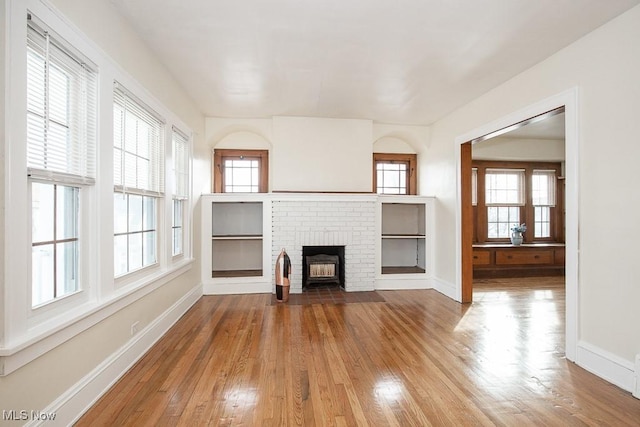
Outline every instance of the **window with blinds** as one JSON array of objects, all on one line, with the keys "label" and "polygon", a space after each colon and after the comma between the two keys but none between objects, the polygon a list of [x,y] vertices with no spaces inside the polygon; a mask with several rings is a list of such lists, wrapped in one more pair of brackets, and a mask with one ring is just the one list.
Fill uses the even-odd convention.
[{"label": "window with blinds", "polygon": [[116,82],[114,90],[114,184],[117,191],[145,194],[160,196],[164,193],[164,146],[163,129],[164,121],[155,112],[140,101]]},{"label": "window with blinds", "polygon": [[547,238],[551,236],[551,208],[556,206],[556,170],[538,170],[534,169],[532,173],[532,203],[534,207],[534,237],[539,238]]},{"label": "window with blinds", "polygon": [[188,147],[189,139],[185,134],[175,127],[174,127],[172,132],[173,160],[175,183],[174,198],[180,199],[184,199],[188,198],[189,190],[189,145]]},{"label": "window with blinds", "polygon": [[173,198],[172,225],[172,255],[176,256],[184,253],[184,214],[185,204],[189,194],[189,138],[182,132],[178,129],[174,127],[172,132],[173,160],[175,187]]},{"label": "window with blinds", "polygon": [[96,68],[78,52],[33,16],[29,15],[27,20],[26,65],[26,139],[31,218],[31,304],[34,308],[79,291],[81,287],[80,222],[80,208],[81,186],[94,185],[96,176],[96,90],[97,81]]},{"label": "window with blinds", "polygon": [[152,110],[116,82],[114,92],[114,276],[118,277],[158,263],[158,204],[157,200],[164,194],[164,137],[163,133],[164,121]]},{"label": "window with blinds", "polygon": [[525,173],[524,169],[487,169],[485,175],[485,204],[488,206],[523,206],[525,203]]},{"label": "window with blinds", "polygon": [[92,65],[66,45],[63,41],[50,31],[37,23],[35,17],[30,16],[28,21],[27,42],[27,163],[30,176],[40,179],[51,180],[73,184],[93,184],[95,180],[96,122],[96,73]]},{"label": "window with blinds", "polygon": [[485,174],[485,204],[487,208],[487,238],[505,238],[509,237],[511,228],[520,223],[520,207],[525,205],[525,173],[524,169],[493,169],[487,168]]}]

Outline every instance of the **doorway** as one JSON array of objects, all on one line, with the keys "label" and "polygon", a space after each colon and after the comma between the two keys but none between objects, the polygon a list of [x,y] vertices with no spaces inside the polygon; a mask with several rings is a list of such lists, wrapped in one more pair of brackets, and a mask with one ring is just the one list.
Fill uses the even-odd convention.
[{"label": "doorway", "polygon": [[459,151],[458,171],[459,175],[458,200],[458,255],[458,297],[461,302],[472,302],[473,288],[473,222],[471,181],[472,144],[509,131],[532,119],[559,108],[565,108],[565,166],[564,174],[566,178],[565,195],[565,231],[566,253],[565,263],[566,303],[566,344],[565,349],[568,360],[575,361],[577,350],[578,312],[578,151],[577,128],[577,90],[570,90],[499,119],[461,136],[456,139]]}]

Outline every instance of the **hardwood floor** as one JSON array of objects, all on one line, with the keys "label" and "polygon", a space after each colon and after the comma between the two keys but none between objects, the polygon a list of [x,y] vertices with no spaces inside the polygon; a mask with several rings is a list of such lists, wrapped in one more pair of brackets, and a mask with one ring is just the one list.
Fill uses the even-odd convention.
[{"label": "hardwood floor", "polygon": [[561,278],[537,278],[532,282],[525,279],[501,279],[476,283],[473,305],[461,305],[434,291],[383,291],[365,302],[345,299],[342,303],[274,304],[270,295],[204,296],[153,349],[78,421],[77,426],[114,425],[138,425],[359,426],[473,426],[478,425],[617,426],[640,425],[640,400],[567,361],[564,356],[564,287]]}]

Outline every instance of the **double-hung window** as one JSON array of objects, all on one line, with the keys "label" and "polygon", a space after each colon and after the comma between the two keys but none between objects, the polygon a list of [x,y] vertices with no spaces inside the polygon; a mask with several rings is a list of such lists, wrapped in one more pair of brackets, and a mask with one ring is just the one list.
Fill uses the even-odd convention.
[{"label": "double-hung window", "polygon": [[114,92],[114,275],[118,277],[133,271],[156,264],[158,260],[158,218],[159,202],[164,194],[164,137],[163,132],[164,120],[119,84],[116,82]]},{"label": "double-hung window", "polygon": [[172,134],[172,143],[174,175],[175,188],[173,196],[172,217],[172,255],[176,256],[184,254],[185,222],[185,217],[184,213],[189,195],[189,137],[174,126]]},{"label": "double-hung window", "polygon": [[508,238],[510,235],[510,229],[519,224],[521,215],[520,208],[525,205],[525,173],[524,169],[487,169],[485,175],[485,204],[487,208],[487,237],[491,239],[494,238]]},{"label": "double-hung window", "polygon": [[510,237],[511,228],[519,224],[526,224],[525,243],[552,242],[563,242],[562,189],[558,176],[562,165],[556,162],[535,162],[478,160],[473,162],[472,175],[472,201],[474,216],[474,241],[478,243],[487,243],[505,241]]},{"label": "double-hung window", "polygon": [[81,248],[83,244],[81,200],[87,188],[95,183],[96,111],[96,67],[33,16],[29,16],[27,28],[27,125],[26,138],[31,210],[31,305],[35,307],[74,293],[82,289],[82,267],[84,262]]},{"label": "double-hung window", "polygon": [[534,169],[532,175],[532,204],[534,208],[534,238],[550,238],[552,235],[551,225],[552,209],[556,204],[556,170],[544,170]]}]

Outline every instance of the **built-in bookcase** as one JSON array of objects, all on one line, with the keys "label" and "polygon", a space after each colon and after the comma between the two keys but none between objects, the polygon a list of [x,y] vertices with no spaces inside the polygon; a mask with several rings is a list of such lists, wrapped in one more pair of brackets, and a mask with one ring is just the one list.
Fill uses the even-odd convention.
[{"label": "built-in bookcase", "polygon": [[263,276],[263,202],[212,202],[211,210],[212,224],[212,259],[211,263],[212,271],[212,277],[244,277]]},{"label": "built-in bookcase", "polygon": [[381,274],[407,274],[426,273],[426,208],[425,203],[389,202],[383,202],[381,207],[382,211],[381,222],[382,226],[381,245]]},{"label": "built-in bookcase", "polygon": [[205,293],[232,293],[271,292],[271,272],[270,265],[271,247],[270,232],[271,226],[270,201],[264,195],[216,194],[202,196],[202,252],[203,256],[202,279]]}]

